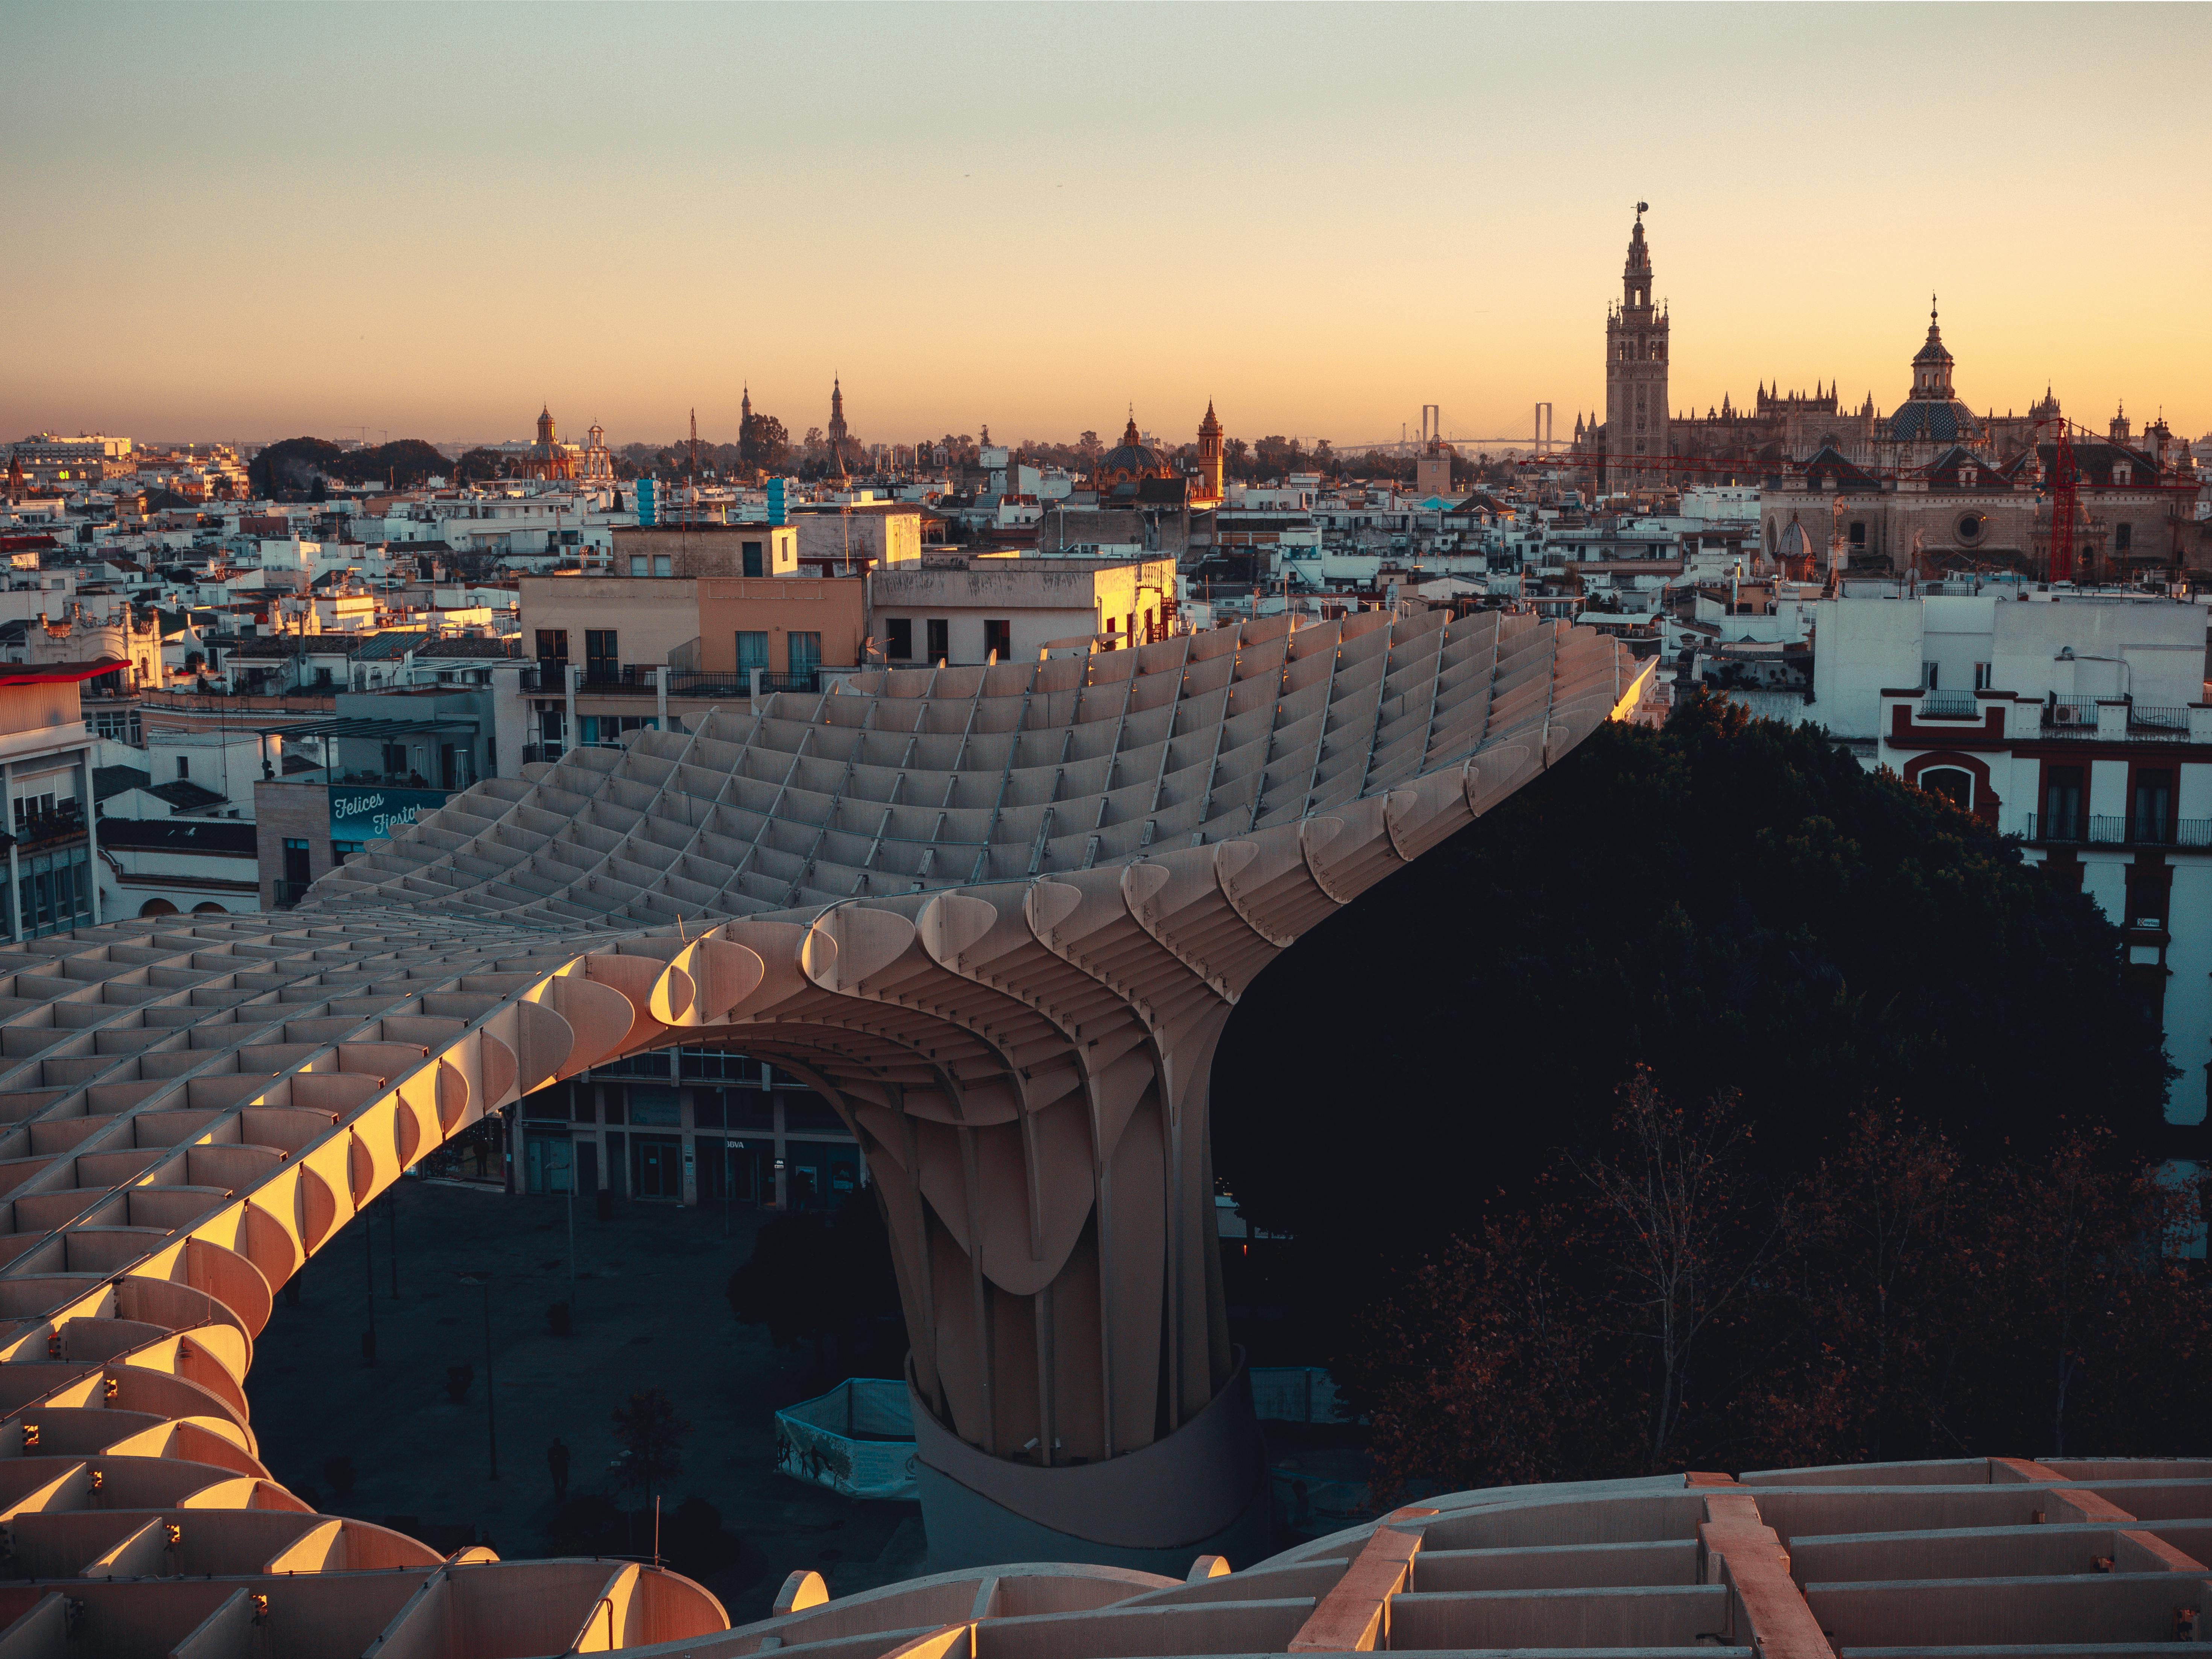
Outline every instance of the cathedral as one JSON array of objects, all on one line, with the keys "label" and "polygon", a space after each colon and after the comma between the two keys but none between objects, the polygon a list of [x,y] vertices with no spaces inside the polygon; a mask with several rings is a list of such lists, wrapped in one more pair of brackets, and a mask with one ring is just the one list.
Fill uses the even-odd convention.
[{"label": "cathedral", "polygon": [[1102,453],[1093,468],[1092,483],[1102,505],[1118,497],[1134,499],[1158,494],[1147,485],[1162,484],[1179,477],[1170,456],[1144,443],[1132,410],[1121,443]]},{"label": "cathedral", "polygon": [[2028,451],[2058,415],[2057,401],[2049,392],[2023,416],[1974,413],[1954,390],[1954,360],[1942,341],[1933,302],[1927,338],[1911,361],[1911,383],[1905,402],[1885,419],[1869,391],[1856,408],[1843,404],[1837,385],[1816,381],[1810,393],[1760,384],[1750,405],[1740,407],[1728,396],[1704,412],[1668,410],[1669,316],[1652,298],[1654,269],[1639,202],[1624,268],[1622,301],[1608,307],[1606,332],[1606,406],[1603,418],[1577,416],[1573,447],[1601,465],[1607,489],[1655,488],[1665,483],[1754,483],[1828,449],[1862,468],[1890,471],[1925,466],[1956,443],[1986,451],[2002,464]]},{"label": "cathedral", "polygon": [[2054,489],[2061,425],[2071,434],[2067,461],[2078,482],[2072,575],[2088,580],[2119,580],[2202,561],[2206,537],[2191,533],[2196,474],[2190,450],[2160,420],[2137,435],[2122,410],[2102,439],[2064,419],[2051,388],[2022,415],[1975,412],[1955,388],[1956,360],[1943,341],[1934,295],[1925,337],[1911,358],[1905,398],[1885,417],[1869,392],[1855,410],[1844,405],[1832,382],[1806,394],[1761,385],[1748,409],[1726,397],[1704,414],[1668,410],[1669,315],[1652,300],[1654,270],[1639,202],[1624,266],[1622,300],[1607,312],[1605,418],[1577,418],[1574,448],[1604,491],[1647,491],[1703,483],[1759,484],[1765,545],[1788,564],[1864,572],[2008,568],[2047,575],[2052,570]]},{"label": "cathedral", "polygon": [[520,456],[517,467],[522,478],[542,481],[612,481],[612,457],[603,442],[603,428],[595,423],[588,429],[589,446],[582,447],[559,441],[555,422],[548,405],[542,407],[537,423],[537,438]]},{"label": "cathedral", "polygon": [[1170,505],[1200,511],[1219,507],[1225,499],[1225,449],[1224,430],[1211,400],[1197,432],[1195,471],[1187,474],[1178,469],[1173,453],[1145,444],[1132,410],[1120,444],[1101,454],[1092,468],[1091,481],[1101,505]]}]

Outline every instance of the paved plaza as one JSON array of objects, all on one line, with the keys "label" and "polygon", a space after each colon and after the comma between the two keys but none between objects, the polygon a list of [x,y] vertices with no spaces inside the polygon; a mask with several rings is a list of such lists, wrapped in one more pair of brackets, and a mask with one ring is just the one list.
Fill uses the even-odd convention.
[{"label": "paved plaza", "polygon": [[[556,1510],[545,1452],[556,1434],[571,1448],[570,1493],[608,1492],[635,1509],[637,1493],[619,1491],[610,1465],[619,1455],[609,1414],[636,1389],[662,1388],[692,1427],[663,1511],[695,1494],[714,1505],[740,1547],[735,1559],[707,1577],[737,1623],[765,1615],[776,1585],[793,1565],[820,1569],[839,1595],[919,1572],[925,1543],[916,1504],[849,1501],[774,1472],[772,1411],[820,1390],[811,1352],[775,1349],[763,1327],[741,1326],[729,1311],[721,1287],[749,1253],[764,1213],[620,1201],[603,1224],[586,1202],[575,1210],[577,1314],[571,1336],[551,1335],[545,1310],[568,1294],[568,1201],[407,1179],[372,1211],[378,1364],[361,1363],[368,1275],[358,1221],[307,1265],[297,1307],[282,1297],[257,1346],[250,1388],[263,1457],[276,1477],[333,1515],[413,1517],[408,1530],[438,1542],[479,1530],[507,1558],[546,1555]],[[500,1479],[488,1479],[483,1292],[460,1276],[481,1269],[492,1278],[491,1342]],[[350,1458],[358,1483],[341,1499],[324,1472],[328,1459]],[[462,1404],[447,1396],[448,1368],[466,1364],[476,1373]],[[395,1201],[398,1297],[391,1290]]]}]

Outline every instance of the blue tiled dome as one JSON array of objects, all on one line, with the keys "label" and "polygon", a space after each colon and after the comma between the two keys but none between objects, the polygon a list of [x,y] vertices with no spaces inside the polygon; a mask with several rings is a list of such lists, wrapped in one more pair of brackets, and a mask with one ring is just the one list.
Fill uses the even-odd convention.
[{"label": "blue tiled dome", "polygon": [[1100,459],[1097,468],[1102,471],[1146,472],[1160,470],[1164,464],[1155,450],[1140,444],[1119,446],[1106,452]]},{"label": "blue tiled dome", "polygon": [[1978,422],[1962,401],[1915,398],[1900,405],[1888,421],[1888,435],[1893,441],[1900,442],[1972,443],[1978,441],[1982,432]]}]

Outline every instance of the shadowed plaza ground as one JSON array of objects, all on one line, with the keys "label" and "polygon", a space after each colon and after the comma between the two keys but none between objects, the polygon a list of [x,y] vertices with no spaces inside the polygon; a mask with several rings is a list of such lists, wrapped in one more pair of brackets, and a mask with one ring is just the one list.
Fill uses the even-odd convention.
[{"label": "shadowed plaza ground", "polygon": [[[253,1366],[256,1430],[273,1474],[328,1513],[374,1519],[407,1516],[448,1549],[447,1528],[481,1529],[503,1557],[544,1555],[556,1507],[544,1452],[556,1434],[571,1448],[570,1494],[604,1491],[635,1508],[638,1493],[618,1492],[610,1464],[619,1454],[609,1415],[635,1389],[663,1388],[691,1425],[680,1473],[664,1492],[664,1511],[695,1493],[716,1507],[743,1553],[706,1580],[738,1622],[765,1616],[776,1586],[792,1566],[816,1567],[841,1595],[920,1571],[924,1541],[916,1504],[848,1501],[774,1473],[773,1410],[817,1392],[812,1353],[775,1349],[763,1328],[739,1325],[720,1296],[726,1276],[749,1254],[763,1212],[617,1202],[604,1224],[583,1204],[575,1218],[579,1315],[570,1337],[550,1335],[545,1310],[568,1293],[567,1202],[410,1179],[397,1185],[399,1298],[392,1300],[386,1197],[373,1212],[379,1364],[361,1364],[366,1277],[358,1221],[307,1267],[298,1307],[280,1297]],[[483,1295],[458,1275],[481,1267],[494,1275],[492,1333],[501,1480],[487,1480]],[[325,1462],[349,1456],[358,1483],[343,1500],[331,1487]],[[477,1373],[463,1405],[447,1395],[447,1367],[466,1364]]]}]

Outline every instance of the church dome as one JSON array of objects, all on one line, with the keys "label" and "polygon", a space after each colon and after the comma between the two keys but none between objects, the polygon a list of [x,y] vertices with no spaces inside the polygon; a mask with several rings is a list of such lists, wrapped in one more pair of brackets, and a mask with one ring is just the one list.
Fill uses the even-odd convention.
[{"label": "church dome", "polygon": [[1983,425],[1953,391],[1954,358],[1942,342],[1933,295],[1926,341],[1911,359],[1912,385],[1907,398],[1886,422],[1887,436],[1899,444],[1978,445],[1984,437]]},{"label": "church dome", "polygon": [[1129,444],[1125,443],[1104,453],[1099,463],[1100,471],[1142,471],[1152,470],[1160,465],[1157,452],[1139,443]]},{"label": "church dome", "polygon": [[1121,444],[1102,454],[1096,471],[1101,477],[1119,474],[1133,477],[1146,476],[1164,477],[1171,471],[1164,459],[1156,451],[1144,444],[1133,415],[1127,425]]},{"label": "church dome", "polygon": [[1902,443],[1976,444],[1983,438],[1981,422],[1963,401],[1913,398],[1900,405],[1887,422],[1890,440]]}]

